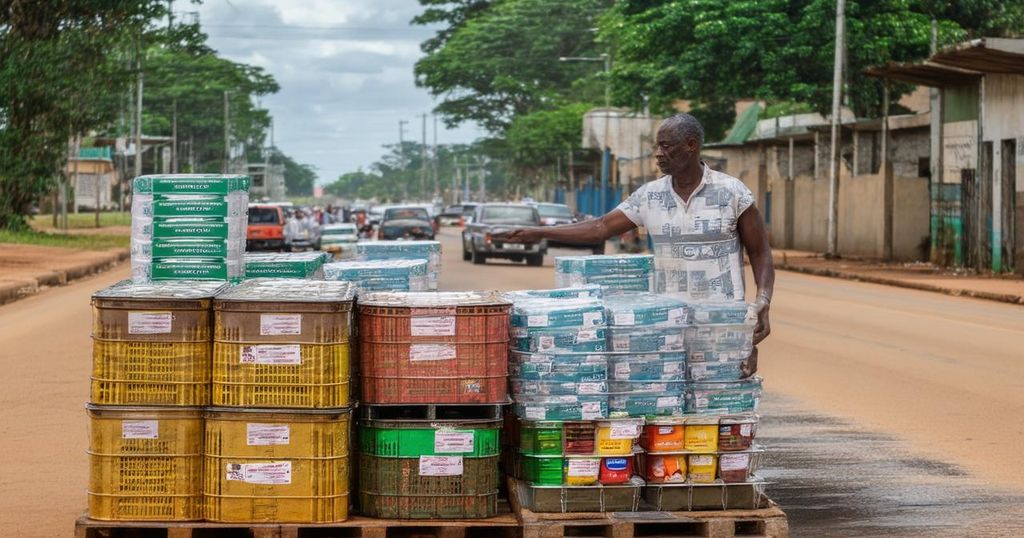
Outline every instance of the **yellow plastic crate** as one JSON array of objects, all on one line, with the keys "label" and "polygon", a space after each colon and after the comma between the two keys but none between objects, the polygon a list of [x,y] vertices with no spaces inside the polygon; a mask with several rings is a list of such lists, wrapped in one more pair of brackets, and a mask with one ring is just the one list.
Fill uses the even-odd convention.
[{"label": "yellow plastic crate", "polygon": [[204,479],[204,519],[221,522],[267,522],[320,523],[344,521],[348,516],[351,411],[347,409],[312,410],[232,410],[213,408],[206,412],[206,445]]},{"label": "yellow plastic crate", "polygon": [[348,343],[330,344],[244,344],[215,342],[212,378],[213,395],[212,400],[214,406],[241,407],[307,408],[333,408],[349,406],[350,401],[350,347]]},{"label": "yellow plastic crate", "polygon": [[89,447],[90,473],[88,495],[89,517],[101,520],[197,520],[202,518],[202,492],[199,478],[202,474],[203,418],[199,408],[161,408],[88,405],[87,409],[90,419],[90,443]]},{"label": "yellow plastic crate", "polygon": [[108,341],[95,339],[93,343],[93,371],[91,381],[91,403],[110,405],[168,405],[197,406],[208,405],[210,400],[211,347],[210,343]]},{"label": "yellow plastic crate", "polygon": [[163,304],[156,302],[145,303],[141,301],[131,305],[103,306],[105,302],[93,300],[93,337],[106,340],[167,342],[199,342],[208,341],[211,337],[212,314],[209,300],[195,302],[194,309],[183,309],[180,305],[170,302]]}]

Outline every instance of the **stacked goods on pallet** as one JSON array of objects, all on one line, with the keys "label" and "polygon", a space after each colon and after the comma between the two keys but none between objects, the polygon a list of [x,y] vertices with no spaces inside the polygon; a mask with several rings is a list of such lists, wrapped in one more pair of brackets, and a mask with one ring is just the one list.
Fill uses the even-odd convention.
[{"label": "stacked goods on pallet", "polygon": [[323,268],[325,279],[330,280],[341,280],[353,283],[360,292],[381,291],[427,291],[429,286],[428,275],[428,263],[424,260],[370,260],[368,261],[346,261],[325,264]]},{"label": "stacked goods on pallet", "polygon": [[234,175],[155,175],[135,177],[132,210],[131,252],[133,280],[140,283],[163,280],[202,280],[239,281],[243,276],[247,223],[249,177]]},{"label": "stacked goods on pallet", "polygon": [[501,421],[501,406],[507,402],[506,378],[510,304],[496,294],[469,292],[432,293],[428,292],[378,292],[361,294],[358,307],[363,421],[360,426],[361,450],[359,471],[360,505],[363,514],[373,517],[405,519],[442,518],[481,518],[494,516],[497,509],[499,444],[497,439]]},{"label": "stacked goods on pallet", "polygon": [[260,278],[277,278],[310,279],[320,280],[324,279],[323,267],[326,260],[323,252],[304,252],[300,253],[245,253],[245,279]]},{"label": "stacked goods on pallet", "polygon": [[357,253],[356,258],[360,260],[425,260],[428,264],[427,276],[429,290],[437,290],[441,267],[441,242],[432,240],[414,240],[404,241],[360,241],[356,246]]},{"label": "stacked goods on pallet", "polygon": [[352,324],[353,287],[346,282],[282,279],[250,279],[219,295],[214,301],[213,406],[207,412],[204,479],[205,518],[222,522],[284,522],[321,523],[343,521],[348,517],[351,419],[349,391]]},{"label": "stacked goods on pallet", "polygon": [[619,255],[600,255],[555,257],[556,287],[576,287],[588,284],[595,284],[600,286],[606,294],[650,292],[655,291],[654,256],[638,254],[621,254]]},{"label": "stacked goods on pallet", "polygon": [[211,303],[213,296],[227,286],[223,283],[182,281],[140,284],[125,280],[93,295],[93,367],[90,402],[90,442],[89,517],[104,520],[197,520],[202,518],[202,490],[197,478],[202,473],[202,407],[210,400],[210,345]]}]

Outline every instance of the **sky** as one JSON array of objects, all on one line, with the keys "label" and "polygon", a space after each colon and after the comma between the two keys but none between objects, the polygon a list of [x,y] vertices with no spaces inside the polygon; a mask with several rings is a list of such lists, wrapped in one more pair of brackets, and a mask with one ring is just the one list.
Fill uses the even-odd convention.
[{"label": "sky", "polygon": [[[427,90],[414,85],[413,64],[423,55],[418,44],[435,33],[433,28],[408,24],[422,10],[416,0],[206,0],[198,7],[179,0],[176,12],[198,10],[200,23],[209,37],[209,45],[230,60],[260,66],[277,80],[282,89],[276,94],[263,97],[261,103],[273,115],[275,145],[299,162],[317,167],[320,185],[332,182],[341,174],[369,166],[386,152],[381,146],[399,142],[399,120],[406,120],[405,140],[422,138],[421,114],[430,112],[436,103]],[[437,144],[471,142],[485,133],[475,125],[464,125],[449,131],[437,120]],[[427,117],[427,143],[433,143],[433,118]]]}]

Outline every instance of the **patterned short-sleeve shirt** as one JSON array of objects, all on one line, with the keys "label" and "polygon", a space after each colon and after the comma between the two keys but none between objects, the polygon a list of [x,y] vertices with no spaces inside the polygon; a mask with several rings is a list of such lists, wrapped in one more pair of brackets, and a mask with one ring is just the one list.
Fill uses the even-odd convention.
[{"label": "patterned short-sleeve shirt", "polygon": [[755,202],[751,191],[738,179],[704,165],[704,173],[700,184],[685,203],[673,188],[671,176],[667,175],[643,185],[618,207],[635,225],[645,227],[653,242],[657,292],[693,301],[742,301],[745,293],[741,246],[737,226],[739,216]]}]

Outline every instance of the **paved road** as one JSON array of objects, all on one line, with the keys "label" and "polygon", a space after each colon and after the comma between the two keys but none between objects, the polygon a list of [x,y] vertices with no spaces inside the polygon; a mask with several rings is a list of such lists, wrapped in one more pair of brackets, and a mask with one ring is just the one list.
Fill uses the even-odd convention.
[{"label": "paved road", "polygon": [[[775,482],[771,494],[789,513],[795,536],[1024,535],[1024,477],[1018,452],[1024,438],[1024,386],[1020,346],[1024,339],[1024,308],[913,291],[780,272],[773,312],[773,334],[762,349],[762,373],[766,379],[761,438],[773,448],[766,475]],[[0,422],[0,536],[70,536],[74,518],[84,509],[87,476],[85,403],[90,369],[90,294],[128,275],[123,268],[0,308],[0,372],[4,377],[0,399],[5,416]],[[441,283],[447,289],[513,289],[550,287],[554,283],[550,257],[544,267],[532,268],[496,260],[482,267],[461,261],[456,233],[447,228]]]}]

